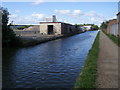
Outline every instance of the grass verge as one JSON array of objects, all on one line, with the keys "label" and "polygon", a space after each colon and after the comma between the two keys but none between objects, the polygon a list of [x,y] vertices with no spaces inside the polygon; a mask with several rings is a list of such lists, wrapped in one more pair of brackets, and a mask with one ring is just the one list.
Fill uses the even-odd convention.
[{"label": "grass verge", "polygon": [[107,35],[110,39],[120,47],[120,38],[110,34],[105,33],[107,32],[102,31],[103,33]]},{"label": "grass verge", "polygon": [[87,57],[83,68],[81,72],[79,77],[77,79],[75,85],[75,89],[78,88],[96,88],[95,82],[96,80],[96,72],[97,62],[99,51],[99,40],[100,32],[98,32],[97,36],[94,42],[92,47],[89,52]]}]

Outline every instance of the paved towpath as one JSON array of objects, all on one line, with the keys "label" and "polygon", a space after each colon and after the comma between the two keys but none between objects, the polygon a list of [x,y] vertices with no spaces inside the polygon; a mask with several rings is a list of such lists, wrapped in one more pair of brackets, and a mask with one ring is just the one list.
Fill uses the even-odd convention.
[{"label": "paved towpath", "polygon": [[97,88],[118,88],[118,46],[114,43],[101,31],[100,34],[100,44],[99,48],[100,48],[99,56],[97,64],[97,78],[96,85],[97,83]]}]

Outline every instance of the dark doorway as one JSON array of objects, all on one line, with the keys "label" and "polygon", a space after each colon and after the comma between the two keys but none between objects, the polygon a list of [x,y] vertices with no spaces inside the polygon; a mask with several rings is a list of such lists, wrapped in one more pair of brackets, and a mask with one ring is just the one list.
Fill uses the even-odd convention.
[{"label": "dark doorway", "polygon": [[54,33],[53,30],[53,25],[48,25],[48,34],[53,34]]},{"label": "dark doorway", "polygon": [[71,26],[69,29],[70,33],[73,32]]}]

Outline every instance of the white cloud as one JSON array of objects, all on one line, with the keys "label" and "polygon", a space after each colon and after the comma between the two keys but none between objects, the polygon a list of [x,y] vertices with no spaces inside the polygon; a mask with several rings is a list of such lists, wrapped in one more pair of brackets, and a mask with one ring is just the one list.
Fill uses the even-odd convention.
[{"label": "white cloud", "polygon": [[11,18],[17,18],[19,16],[16,14],[12,14],[8,16]]},{"label": "white cloud", "polygon": [[88,18],[88,22],[100,25],[100,23],[101,23],[106,20],[108,20],[106,19],[108,18],[100,13],[94,11],[90,11],[87,13],[85,13],[85,16]]},{"label": "white cloud", "polygon": [[111,18],[116,19],[117,19],[117,16],[116,15]]},{"label": "white cloud", "polygon": [[73,15],[83,15],[83,12],[80,10],[74,10],[73,13]]},{"label": "white cloud", "polygon": [[93,17],[88,19],[93,23],[100,23],[105,19],[102,19],[98,17],[99,18]]},{"label": "white cloud", "polygon": [[[101,23],[106,20],[109,20],[110,18],[105,16],[100,13],[94,11],[84,12],[80,11],[82,10],[56,10],[58,9],[54,10],[54,13],[55,11],[57,17],[57,21],[59,21],[69,23],[88,23],[100,25],[100,23]],[[23,16],[19,16],[19,14],[17,13],[15,14],[11,14],[10,17],[10,22],[13,21],[14,21],[15,24],[39,24],[39,22],[44,21],[52,21],[52,15],[47,15],[40,13],[33,13],[29,15]],[[71,17],[71,21],[70,19]]]},{"label": "white cloud", "polygon": [[45,2],[44,0],[37,0],[33,2],[34,5],[38,5]]},{"label": "white cloud", "polygon": [[14,21],[14,24],[39,24],[39,22],[44,20],[45,16],[45,14],[37,13],[33,13],[33,14],[25,16],[20,16],[16,14],[14,14],[10,15],[9,23],[12,21]]},{"label": "white cloud", "polygon": [[[80,2],[80,0],[36,0],[35,2],[34,0],[30,0],[30,1],[33,1],[33,3],[34,5],[38,5],[45,2]],[[28,0],[29,1],[29,0]],[[83,1],[84,1],[84,0]]]},{"label": "white cloud", "polygon": [[67,0],[65,1],[72,2],[79,2],[79,0]]},{"label": "white cloud", "polygon": [[55,13],[64,14],[69,14],[70,12],[70,10],[54,10]]},{"label": "white cloud", "polygon": [[[70,19],[71,17],[73,22],[84,23],[88,23],[100,25],[100,23],[108,19],[107,18],[107,17],[100,13],[94,11],[84,12],[80,11],[82,10],[55,10],[53,11],[57,14],[56,15],[58,14],[59,16],[59,14],[63,15],[67,18],[69,17]],[[67,22],[70,20],[68,18]],[[64,20],[62,21],[67,21],[65,20]]]},{"label": "white cloud", "polygon": [[65,18],[57,17],[57,21],[60,22],[62,22],[69,23],[67,19],[68,18]]},{"label": "white cloud", "polygon": [[117,16],[115,15],[111,17],[107,17],[106,20],[106,21],[114,19],[117,19]]},{"label": "white cloud", "polygon": [[83,15],[84,13],[80,10],[57,10],[57,9],[53,11],[57,14],[62,14],[72,16]]},{"label": "white cloud", "polygon": [[16,10],[15,13],[20,13],[20,10]]},{"label": "white cloud", "polygon": [[94,11],[91,11],[85,14],[86,16],[95,17],[103,17],[105,16]]},{"label": "white cloud", "polygon": [[43,14],[38,13],[34,13],[30,16],[34,16],[32,17],[39,19],[44,18],[45,15]]}]

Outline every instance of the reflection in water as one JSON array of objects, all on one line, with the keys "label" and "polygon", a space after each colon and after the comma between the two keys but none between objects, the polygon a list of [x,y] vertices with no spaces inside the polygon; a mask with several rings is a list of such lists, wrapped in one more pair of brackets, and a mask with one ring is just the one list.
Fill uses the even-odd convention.
[{"label": "reflection in water", "polygon": [[52,87],[63,88],[67,87],[71,88],[74,86],[75,82],[76,79],[79,74],[81,69],[83,65],[88,52],[92,45],[97,33],[97,31],[90,31],[88,32],[76,35],[66,38],[64,38],[52,41],[35,46],[34,47],[24,48],[17,50],[7,50],[9,49],[3,50],[3,88],[24,88],[35,88],[46,87],[44,88]]}]

